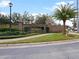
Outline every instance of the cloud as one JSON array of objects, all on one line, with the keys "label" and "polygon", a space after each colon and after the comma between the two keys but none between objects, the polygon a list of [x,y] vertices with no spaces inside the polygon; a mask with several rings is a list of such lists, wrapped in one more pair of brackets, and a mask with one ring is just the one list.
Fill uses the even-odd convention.
[{"label": "cloud", "polygon": [[51,7],[45,8],[45,9],[53,12],[58,6],[59,5],[63,4],[64,5],[67,3],[65,2],[59,2],[57,3]]},{"label": "cloud", "polygon": [[60,4],[64,5],[68,3],[65,2],[59,2],[55,4],[58,5],[62,5]]},{"label": "cloud", "polygon": [[59,2],[55,4],[58,5],[62,5],[60,4],[64,5],[68,3],[70,4],[74,4],[74,1],[68,1],[66,2]]},{"label": "cloud", "polygon": [[[57,24],[63,25],[63,21],[58,20],[54,19],[54,22]],[[72,27],[73,25],[71,21],[69,20],[67,20],[66,23],[66,25]]]},{"label": "cloud", "polygon": [[38,13],[30,13],[34,16],[46,14],[48,13],[40,12]]},{"label": "cloud", "polygon": [[38,15],[38,13],[32,13],[33,17],[34,16]]},{"label": "cloud", "polygon": [[68,3],[70,4],[74,4],[74,1],[68,1],[66,2],[59,2],[54,5],[51,7],[45,8],[46,10],[54,12],[54,10],[59,6],[57,5],[62,5],[60,4],[64,5]]},{"label": "cloud", "polygon": [[0,12],[0,14],[4,15],[8,15],[4,12]]},{"label": "cloud", "polygon": [[58,7],[55,5],[54,6],[46,8],[45,9],[49,11],[52,11],[56,8]]},{"label": "cloud", "polygon": [[9,4],[10,0],[0,0],[0,7],[7,7]]},{"label": "cloud", "polygon": [[59,2],[57,3],[53,6],[49,8],[44,8],[47,10],[52,11],[56,8],[57,8],[58,5],[63,4],[63,5],[67,3],[64,2]]},{"label": "cloud", "polygon": [[69,4],[74,4],[74,1],[69,1]]}]

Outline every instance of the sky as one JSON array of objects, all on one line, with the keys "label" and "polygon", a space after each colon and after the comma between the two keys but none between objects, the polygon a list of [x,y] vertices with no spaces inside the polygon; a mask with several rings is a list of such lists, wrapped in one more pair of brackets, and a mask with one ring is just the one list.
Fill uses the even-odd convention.
[{"label": "sky", "polygon": [[42,13],[46,13],[50,14],[54,12],[53,11],[56,6],[57,5],[62,3],[63,4],[66,2],[75,4],[75,1],[77,0],[73,1],[75,0],[0,0],[0,12],[5,13],[7,13],[8,15],[9,11],[9,7],[8,3],[11,2],[13,3],[12,12],[15,12],[24,13],[22,12],[26,11],[33,14]]},{"label": "sky", "polygon": [[54,9],[58,6],[56,5],[63,4],[67,3],[74,4],[75,7],[76,3],[75,5],[76,1],[77,0],[0,0],[0,13],[5,14],[9,14],[10,10],[8,3],[11,2],[13,3],[12,12],[12,13],[15,12],[20,13],[24,13],[24,11],[28,12],[34,15],[37,15],[38,13],[45,14],[49,14],[49,15],[54,13]]}]

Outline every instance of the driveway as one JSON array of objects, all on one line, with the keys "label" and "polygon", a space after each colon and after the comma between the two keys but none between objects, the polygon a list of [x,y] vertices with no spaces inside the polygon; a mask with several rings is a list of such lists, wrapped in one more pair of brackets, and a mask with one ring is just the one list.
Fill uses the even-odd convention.
[{"label": "driveway", "polygon": [[28,46],[22,47],[24,46],[20,47],[6,48],[0,48],[0,59],[79,59],[79,42],[74,42],[72,43],[66,43],[60,44],[62,43],[58,44],[50,44],[38,45],[34,46],[36,45],[32,46]]}]

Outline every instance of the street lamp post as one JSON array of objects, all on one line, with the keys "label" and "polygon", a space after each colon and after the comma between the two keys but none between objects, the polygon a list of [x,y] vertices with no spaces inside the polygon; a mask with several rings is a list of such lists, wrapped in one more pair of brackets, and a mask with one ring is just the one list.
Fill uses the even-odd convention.
[{"label": "street lamp post", "polygon": [[10,26],[9,27],[11,32],[11,18],[12,20],[11,15],[11,8],[13,5],[10,1],[9,5],[10,9],[10,20],[9,18],[10,22]]}]

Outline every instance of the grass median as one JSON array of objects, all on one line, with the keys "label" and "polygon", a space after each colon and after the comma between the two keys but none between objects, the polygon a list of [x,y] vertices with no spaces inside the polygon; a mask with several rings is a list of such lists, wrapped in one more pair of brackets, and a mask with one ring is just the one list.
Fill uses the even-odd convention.
[{"label": "grass median", "polygon": [[13,44],[26,43],[32,43],[45,42],[55,41],[68,40],[79,39],[79,35],[68,34],[67,36],[60,33],[52,33],[54,34],[49,35],[51,34],[48,35],[35,38],[27,39],[14,41],[8,42],[4,42],[0,43],[1,44]]}]

